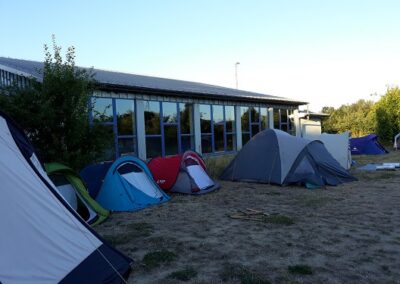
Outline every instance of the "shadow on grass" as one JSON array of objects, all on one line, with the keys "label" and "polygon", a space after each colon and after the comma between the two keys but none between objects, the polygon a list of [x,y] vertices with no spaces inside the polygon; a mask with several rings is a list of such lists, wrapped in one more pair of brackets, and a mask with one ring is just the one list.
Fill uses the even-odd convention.
[{"label": "shadow on grass", "polygon": [[306,265],[296,265],[292,266],[288,266],[288,269],[289,273],[294,274],[309,275],[313,274],[312,268],[310,266]]},{"label": "shadow on grass", "polygon": [[252,271],[244,266],[240,265],[228,264],[226,264],[223,269],[222,273],[220,275],[222,281],[225,282],[230,282],[233,280],[239,280],[241,284],[266,284],[270,283],[269,281],[265,280],[259,275],[256,272]]},{"label": "shadow on grass", "polygon": [[168,264],[172,262],[177,259],[177,255],[173,252],[166,250],[162,250],[160,251],[156,251],[148,253],[145,255],[142,261],[146,269],[150,269],[158,267],[162,265],[163,264]]},{"label": "shadow on grass", "polygon": [[169,274],[168,278],[176,279],[182,281],[188,281],[197,276],[198,273],[197,272],[193,267],[187,267],[181,270],[178,270]]}]

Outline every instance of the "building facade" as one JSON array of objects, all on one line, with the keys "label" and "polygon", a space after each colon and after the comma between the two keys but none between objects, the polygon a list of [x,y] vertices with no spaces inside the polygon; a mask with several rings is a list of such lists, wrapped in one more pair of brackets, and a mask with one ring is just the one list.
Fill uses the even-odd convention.
[{"label": "building facade", "polygon": [[[299,130],[290,118],[304,102],[252,92],[192,82],[122,73],[99,70],[94,70],[96,82],[96,89],[91,100],[91,111],[89,119],[91,123],[100,123],[106,126],[112,134],[114,146],[106,153],[105,159],[113,159],[122,155],[131,154],[143,159],[180,153],[190,149],[205,155],[211,155],[233,153],[239,150],[249,139],[262,130],[268,128],[280,129],[295,136]],[[0,86],[9,86],[15,83],[22,87],[30,83],[27,78],[34,78],[41,82],[41,75],[39,71],[43,66],[41,62],[4,58],[0,58]]]}]

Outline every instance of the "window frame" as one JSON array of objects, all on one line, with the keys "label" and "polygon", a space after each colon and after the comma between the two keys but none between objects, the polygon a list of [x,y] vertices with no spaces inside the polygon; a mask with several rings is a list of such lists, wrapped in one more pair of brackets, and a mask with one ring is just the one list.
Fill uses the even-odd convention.
[{"label": "window frame", "polygon": [[[89,113],[89,122],[92,127],[94,122],[94,118],[93,111],[95,104],[95,99],[111,99],[112,121],[103,122],[99,122],[99,124],[107,126],[112,126],[113,132],[113,139],[114,155],[115,159],[121,156],[119,148],[119,143],[118,143],[120,139],[133,139],[134,143],[134,148],[133,146],[132,152],[136,157],[138,153],[137,136],[137,131],[136,133],[137,128],[136,113],[137,108],[135,99],[128,99],[108,97],[103,97],[91,96],[89,100],[89,106],[91,111]],[[119,135],[118,130],[118,124],[117,105],[116,100],[122,100],[131,102],[133,107],[133,112],[134,118],[132,127],[133,127],[132,135]]]},{"label": "window frame", "polygon": [[[202,154],[207,155],[213,155],[223,153],[232,153],[237,151],[237,141],[236,137],[237,133],[236,124],[236,118],[234,114],[233,121],[233,126],[231,132],[227,132],[226,122],[226,107],[232,107],[235,109],[235,105],[229,105],[207,104],[199,104],[199,106],[205,106],[209,107],[210,113],[211,132],[203,133],[200,128],[200,136],[202,141],[203,136],[211,136],[211,152],[205,152],[202,148]],[[215,144],[215,126],[220,126],[223,125],[223,139],[224,149],[221,151],[216,151]],[[215,123],[214,120],[214,110],[213,106],[222,106],[223,116],[223,120],[219,122]],[[234,138],[234,144],[232,150],[227,150],[227,136],[231,134]],[[200,115],[200,121],[201,119],[201,113]],[[200,126],[201,128],[201,120],[200,122]]]},{"label": "window frame", "polygon": [[[158,102],[160,109],[160,134],[145,134],[145,138],[150,137],[157,137],[161,138],[161,156],[164,157],[170,155],[175,155],[171,154],[166,155],[166,140],[164,126],[177,126],[177,143],[178,143],[177,147],[178,151],[176,154],[183,154],[182,145],[182,137],[191,137],[191,143],[190,150],[194,150],[194,141],[193,108],[193,104],[190,104],[192,108],[190,123],[191,123],[190,128],[190,133],[182,133],[181,130],[181,113],[180,115],[181,110],[180,105],[183,102],[157,101],[148,100],[145,102]],[[177,115],[176,122],[164,122],[164,118],[163,103],[170,103],[175,104]]]}]

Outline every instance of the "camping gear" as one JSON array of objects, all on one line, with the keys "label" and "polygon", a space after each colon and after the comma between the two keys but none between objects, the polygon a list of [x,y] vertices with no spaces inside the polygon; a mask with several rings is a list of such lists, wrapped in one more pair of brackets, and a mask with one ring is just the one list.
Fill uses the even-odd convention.
[{"label": "camping gear", "polygon": [[357,138],[351,138],[350,140],[350,144],[351,154],[356,155],[362,155],[360,154],[369,155],[374,155],[385,154],[389,152],[378,142],[378,136],[375,134],[370,134],[365,136]]},{"label": "camping gear", "polygon": [[371,163],[357,168],[358,170],[367,171],[388,170],[389,170],[393,171],[399,168],[400,168],[400,163]]},{"label": "camping gear", "polygon": [[164,157],[156,157],[151,160],[148,165],[153,174],[155,180],[163,190],[180,193],[191,194],[204,194],[215,190],[219,188],[219,184],[212,179],[211,179],[206,170],[206,165],[200,156],[196,153],[192,151],[186,151],[183,155],[179,155]]},{"label": "camping gear", "polygon": [[394,138],[394,144],[393,146],[395,150],[399,150],[400,148],[400,133],[398,133]]},{"label": "camping gear", "polygon": [[73,210],[59,193],[44,171],[31,144],[26,136],[9,117],[0,112],[0,191],[2,195],[0,199],[0,226],[2,230],[0,237],[0,282],[5,283],[122,283],[128,276],[132,260],[105,243],[79,215]]},{"label": "camping gear", "polygon": [[69,204],[88,224],[95,225],[104,221],[109,215],[109,211],[101,207],[95,200],[91,198],[80,176],[72,169],[60,163],[45,163],[45,169],[50,178],[56,186],[59,192]]},{"label": "camping gear", "polygon": [[[97,166],[92,166],[82,171],[82,177],[89,186],[92,192],[98,192],[95,198],[97,202],[107,209],[115,211],[133,211],[142,209],[151,205],[160,204],[169,201],[169,196],[162,191],[154,181],[150,171],[145,163],[141,160],[132,156],[125,156],[118,159],[111,164],[101,164]],[[87,178],[95,177],[97,181],[93,181]],[[99,189],[95,186],[99,186],[101,181],[103,181]],[[96,168],[100,171],[96,174]],[[105,173],[105,168],[108,171]]]},{"label": "camping gear", "polygon": [[337,162],[327,150],[322,142],[317,140],[313,141],[298,137],[292,136],[285,132],[274,129],[269,129],[261,132],[256,135],[238,152],[236,156],[219,177],[224,180],[239,181],[245,181],[263,183],[271,183],[281,185],[300,183],[312,188],[316,186],[331,185],[335,185],[356,180]]},{"label": "camping gear", "polygon": [[97,164],[89,165],[82,169],[79,174],[80,174],[86,185],[89,193],[94,200],[97,196],[100,190],[106,175],[113,162],[104,162]]},{"label": "camping gear", "polygon": [[334,159],[338,161],[341,166],[347,170],[350,169],[352,161],[351,157],[350,144],[349,140],[350,136],[350,132],[345,132],[340,134],[331,134],[323,133],[319,135],[303,135],[303,139],[304,138],[311,140],[319,140],[323,142],[325,147],[328,151],[334,158]]}]

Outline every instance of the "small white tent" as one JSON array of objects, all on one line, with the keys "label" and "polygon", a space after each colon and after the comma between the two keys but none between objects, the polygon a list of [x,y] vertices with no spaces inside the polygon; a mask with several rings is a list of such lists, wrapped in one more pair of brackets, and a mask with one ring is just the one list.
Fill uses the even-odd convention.
[{"label": "small white tent", "polygon": [[311,140],[319,140],[323,142],[325,146],[328,151],[339,163],[342,167],[346,169],[350,169],[352,158],[351,160],[350,143],[349,145],[350,134],[349,132],[345,132],[340,134],[331,134],[323,133],[320,135],[303,135],[303,139],[304,138]]},{"label": "small white tent", "polygon": [[35,154],[32,146],[22,131],[5,115],[0,112],[0,190],[1,194],[0,203],[0,227],[2,231],[0,235],[0,282],[5,283],[117,283],[125,281],[122,276],[128,276],[131,260],[102,241],[92,229],[77,214],[60,195],[45,173]]}]

